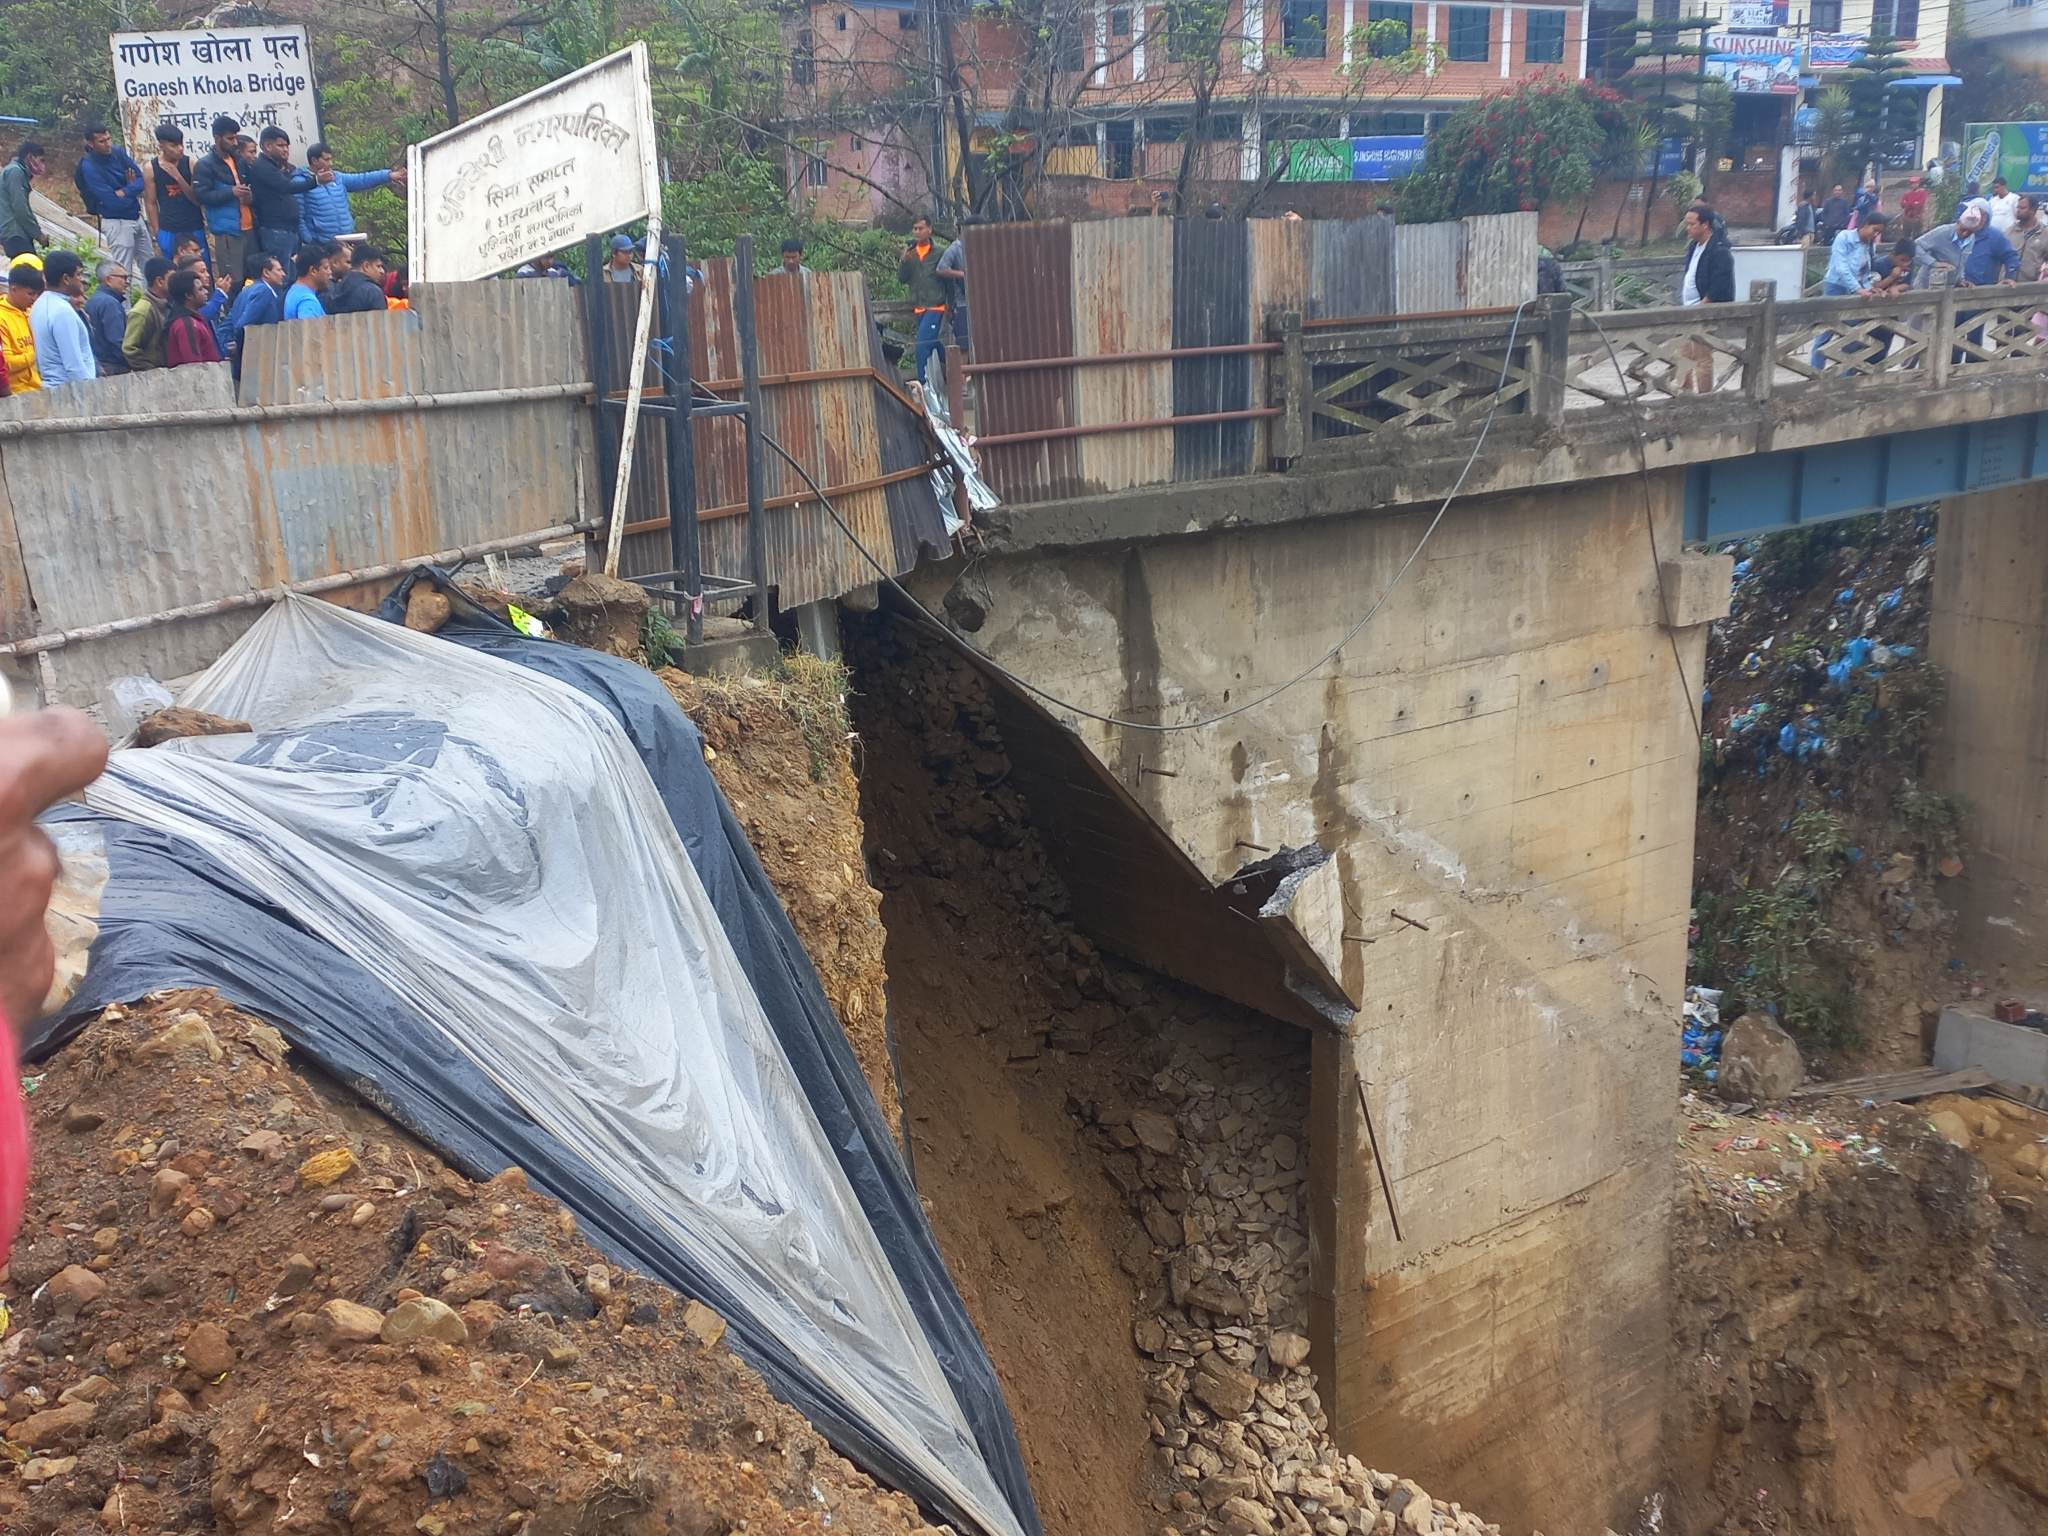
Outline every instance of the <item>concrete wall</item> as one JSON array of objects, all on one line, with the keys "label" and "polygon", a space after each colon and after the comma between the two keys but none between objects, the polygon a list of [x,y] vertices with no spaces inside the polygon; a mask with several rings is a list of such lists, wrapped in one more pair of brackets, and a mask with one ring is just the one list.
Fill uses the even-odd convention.
[{"label": "concrete wall", "polygon": [[2025,486],[1944,500],[1933,586],[1931,654],[1947,673],[1949,696],[1931,770],[1938,787],[1965,800],[1966,873],[1959,885],[1959,950],[1971,963],[2005,970],[2005,989],[2040,986],[2048,977],[2048,799],[2041,791],[2048,774],[2048,520],[2048,488]]},{"label": "concrete wall", "polygon": [[[1677,657],[1695,686],[1703,674],[1704,629],[1665,630],[1640,481],[1634,477],[1460,504],[1378,616],[1340,658],[1274,701],[1216,727],[1162,737],[1075,719],[1077,737],[1217,886],[1282,849],[1318,844],[1330,857],[1273,902],[1358,1012],[1317,1034],[1312,1116],[1316,1355],[1333,1424],[1342,1443],[1523,1530],[1625,1527],[1653,1468],[1667,1346],[1664,1307],[1675,1035],[1690,887],[1696,746]],[[1243,704],[1315,663],[1392,580],[1429,520],[1420,512],[1344,516],[1097,551],[1037,551],[984,560],[974,574],[989,615],[974,640],[1003,664],[1089,709],[1147,721],[1194,718]],[[1677,551],[1682,474],[1654,481],[1660,547]],[[1395,1236],[1359,1107],[1362,1084],[1400,1220]]]}]

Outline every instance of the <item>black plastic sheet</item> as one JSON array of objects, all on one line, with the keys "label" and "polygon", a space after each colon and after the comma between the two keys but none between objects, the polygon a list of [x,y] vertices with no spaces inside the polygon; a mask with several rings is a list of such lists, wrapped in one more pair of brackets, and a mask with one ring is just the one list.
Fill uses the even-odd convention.
[{"label": "black plastic sheet", "polygon": [[[78,807],[63,807],[50,818],[64,836],[93,830],[104,842],[109,874],[86,978],[60,1014],[41,1021],[25,1043],[32,1060],[53,1052],[101,1008],[168,987],[205,986],[276,1025],[299,1050],[477,1178],[514,1165],[575,1212],[590,1240],[613,1260],[656,1277],[725,1315],[734,1348],[848,1457],[965,1530],[979,1524],[891,1451],[887,1438],[811,1372],[731,1294],[664,1235],[606,1174],[545,1130],[362,966],[301,926],[185,839]],[[1022,1530],[1036,1535],[1039,1522],[1000,1385],[946,1270],[901,1157],[780,902],[705,764],[698,732],[658,680],[636,664],[567,645],[529,639],[466,600],[438,573],[421,573],[395,591],[380,616],[398,620],[413,583],[430,579],[449,594],[454,612],[441,637],[566,682],[617,718],[648,770],[741,966],[944,1372],[987,1466]]]}]

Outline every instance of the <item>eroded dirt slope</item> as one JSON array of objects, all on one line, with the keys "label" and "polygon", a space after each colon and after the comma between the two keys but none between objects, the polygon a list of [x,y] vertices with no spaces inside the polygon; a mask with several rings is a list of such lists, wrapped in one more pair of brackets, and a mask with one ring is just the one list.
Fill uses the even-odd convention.
[{"label": "eroded dirt slope", "polygon": [[0,1530],[32,1536],[53,1532],[572,1533],[902,1533],[926,1529],[911,1504],[853,1469],[718,1341],[723,1324],[656,1283],[612,1271],[575,1233],[575,1220],[512,1173],[474,1185],[345,1094],[294,1071],[280,1035],[204,993],[181,993],[105,1014],[42,1071],[30,1099],[38,1154],[28,1216],[3,1289],[14,1319],[0,1353],[9,1475],[0,1479]]},{"label": "eroded dirt slope", "polygon": [[2048,1529],[2048,1275],[2044,1192],[2037,1173],[2013,1169],[2013,1156],[2037,1169],[2048,1117],[1997,1100],[1967,1100],[1974,1138],[1995,1149],[1996,1179],[1974,1155],[1929,1129],[1929,1108],[1825,1108],[1794,1116],[1730,1117],[1701,1099],[1688,1099],[1675,1230],[1673,1496],[1670,1527],[1679,1536],[2020,1536]]}]

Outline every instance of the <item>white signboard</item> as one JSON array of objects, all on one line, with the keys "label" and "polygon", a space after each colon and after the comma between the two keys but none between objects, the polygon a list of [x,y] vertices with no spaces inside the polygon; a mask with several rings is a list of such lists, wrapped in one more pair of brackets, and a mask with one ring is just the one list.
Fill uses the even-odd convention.
[{"label": "white signboard", "polygon": [[412,148],[408,222],[411,275],[415,282],[461,281],[487,277],[599,233],[644,219],[660,205],[647,55],[644,43],[623,50]]},{"label": "white signboard", "polygon": [[310,51],[303,26],[277,26],[114,33],[110,40],[117,99],[120,105],[123,138],[134,157],[144,162],[156,152],[155,130],[166,121],[184,129],[189,152],[196,157],[211,148],[211,122],[222,113],[234,117],[253,138],[264,126],[277,125],[290,134],[296,159],[303,160],[305,148],[321,138]]}]

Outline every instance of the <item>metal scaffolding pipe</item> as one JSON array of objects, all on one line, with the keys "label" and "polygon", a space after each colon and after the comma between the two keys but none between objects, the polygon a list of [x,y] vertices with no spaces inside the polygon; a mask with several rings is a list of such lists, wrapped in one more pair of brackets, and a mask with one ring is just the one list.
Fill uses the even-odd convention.
[{"label": "metal scaffolding pipe", "polygon": [[584,520],[517,535],[239,594],[162,611],[85,626],[0,645],[0,658],[41,654],[77,643],[114,637],[179,621],[212,616],[273,604],[290,594],[316,595],[398,575],[430,565],[454,564],[485,555],[521,549],[603,527],[601,520]]},{"label": "metal scaffolding pipe", "polygon": [[413,394],[362,400],[307,401],[273,405],[232,406],[216,410],[190,410],[76,417],[0,420],[0,441],[36,436],[146,429],[175,429],[239,427],[272,420],[348,417],[588,397],[594,388],[589,381],[436,394]]}]

